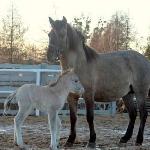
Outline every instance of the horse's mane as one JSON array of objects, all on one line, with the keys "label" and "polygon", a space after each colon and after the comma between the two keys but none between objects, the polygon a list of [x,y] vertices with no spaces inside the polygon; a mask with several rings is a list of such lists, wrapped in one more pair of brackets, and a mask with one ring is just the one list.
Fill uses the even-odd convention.
[{"label": "horse's mane", "polygon": [[63,72],[62,71],[61,75],[59,75],[58,79],[52,83],[50,81],[49,86],[49,87],[53,87],[58,84],[58,83],[64,75],[68,74],[71,70],[67,70]]},{"label": "horse's mane", "polygon": [[98,54],[97,53],[96,51],[84,43],[83,44],[83,48],[86,56],[87,62],[90,62],[96,59]]},{"label": "horse's mane", "polygon": [[95,50],[88,46],[85,42],[85,38],[83,34],[81,33],[82,32],[73,27],[72,27],[69,23],[67,27],[68,32],[67,33],[69,37],[70,41],[69,40],[70,44],[70,48],[69,46],[70,49],[74,49],[74,48],[76,45],[75,41],[76,42],[75,36],[74,34],[76,33],[82,42],[83,46],[83,50],[84,50],[87,61],[87,62],[91,62],[91,61],[95,60],[98,54]]}]

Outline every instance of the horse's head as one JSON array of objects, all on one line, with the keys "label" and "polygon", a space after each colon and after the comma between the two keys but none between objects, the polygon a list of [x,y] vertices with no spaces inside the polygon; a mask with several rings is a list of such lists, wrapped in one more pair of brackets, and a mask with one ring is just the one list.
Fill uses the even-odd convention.
[{"label": "horse's head", "polygon": [[67,20],[64,16],[62,20],[58,20],[54,21],[53,19],[49,17],[49,19],[52,29],[48,35],[49,37],[49,43],[47,55],[48,61],[53,62],[57,60],[63,52],[63,50],[67,49],[68,45],[67,44]]}]

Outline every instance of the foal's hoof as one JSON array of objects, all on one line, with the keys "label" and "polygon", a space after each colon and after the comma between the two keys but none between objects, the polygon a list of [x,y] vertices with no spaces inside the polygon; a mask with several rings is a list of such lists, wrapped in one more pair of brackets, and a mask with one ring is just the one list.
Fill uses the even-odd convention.
[{"label": "foal's hoof", "polygon": [[16,146],[21,150],[28,150],[32,147],[29,145],[25,145],[27,144],[21,145],[16,144],[18,143],[14,143],[15,147]]},{"label": "foal's hoof", "polygon": [[49,150],[58,150],[58,148],[56,147],[51,147],[50,145]]},{"label": "foal's hoof", "polygon": [[73,143],[69,142],[66,142],[64,146],[65,147],[73,147]]},{"label": "foal's hoof", "polygon": [[32,147],[30,145],[26,145],[26,144],[22,146],[20,146],[20,149],[22,150],[28,150]]},{"label": "foal's hoof", "polygon": [[15,140],[13,143],[15,146],[19,146]]},{"label": "foal's hoof", "polygon": [[89,142],[86,147],[91,149],[95,149],[96,147],[96,143],[94,142],[95,143]]}]

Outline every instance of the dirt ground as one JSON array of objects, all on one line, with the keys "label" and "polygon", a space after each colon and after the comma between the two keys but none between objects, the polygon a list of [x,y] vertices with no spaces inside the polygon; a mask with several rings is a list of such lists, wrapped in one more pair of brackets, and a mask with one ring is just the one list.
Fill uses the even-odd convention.
[{"label": "dirt ground", "polygon": [[[97,144],[96,149],[99,150],[150,150],[150,117],[148,117],[145,129],[144,139],[143,146],[137,147],[134,146],[134,145],[139,124],[139,116],[137,119],[135,126],[134,133],[132,138],[127,144],[121,145],[117,144],[121,136],[122,137],[126,130],[126,128],[128,124],[128,115],[126,114],[118,114],[114,117],[110,117],[106,116],[105,117],[99,116],[95,116],[95,128],[97,135]],[[42,116],[38,117],[29,116],[26,120],[23,126],[23,135],[24,141],[27,145],[31,145],[31,146],[30,150],[44,150],[48,149],[50,141],[50,133],[48,127],[47,121],[47,117],[46,116]],[[64,144],[69,134],[70,128],[69,116],[60,116],[60,117],[62,121],[61,138],[61,142],[60,140],[61,145],[60,149],[63,150],[82,150],[86,149],[86,145],[89,138],[89,132],[88,125],[86,121],[85,116],[78,116],[77,129],[77,136],[76,141],[73,147],[71,148],[64,148]],[[7,150],[11,149],[14,150],[18,150],[19,148],[13,144],[13,117],[3,116],[4,117],[0,117],[0,150]]]}]

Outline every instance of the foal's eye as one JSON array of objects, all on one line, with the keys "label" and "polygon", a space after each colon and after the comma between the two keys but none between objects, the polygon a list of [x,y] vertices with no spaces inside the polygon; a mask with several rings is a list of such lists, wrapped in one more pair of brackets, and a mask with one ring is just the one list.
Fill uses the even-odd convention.
[{"label": "foal's eye", "polygon": [[79,80],[75,80],[75,83],[79,82],[77,81]]}]

